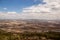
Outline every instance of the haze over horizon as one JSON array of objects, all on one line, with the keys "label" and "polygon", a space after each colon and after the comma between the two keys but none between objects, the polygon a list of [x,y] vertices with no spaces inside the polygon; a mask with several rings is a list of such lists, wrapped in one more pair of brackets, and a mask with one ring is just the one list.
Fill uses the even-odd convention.
[{"label": "haze over horizon", "polygon": [[0,3],[0,19],[40,19],[53,20],[60,20],[60,0],[1,0]]}]

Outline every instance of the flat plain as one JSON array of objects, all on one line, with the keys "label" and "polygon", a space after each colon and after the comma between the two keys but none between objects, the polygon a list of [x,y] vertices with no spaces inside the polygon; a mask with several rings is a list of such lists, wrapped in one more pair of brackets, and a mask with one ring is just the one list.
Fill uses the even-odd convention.
[{"label": "flat plain", "polygon": [[32,20],[34,19],[31,19],[27,20],[0,20],[0,40],[60,40],[60,21],[56,20],[34,20],[36,19]]}]

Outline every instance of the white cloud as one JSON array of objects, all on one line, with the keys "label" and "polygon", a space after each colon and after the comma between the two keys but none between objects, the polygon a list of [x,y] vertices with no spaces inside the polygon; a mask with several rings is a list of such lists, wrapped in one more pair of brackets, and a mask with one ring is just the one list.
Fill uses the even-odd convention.
[{"label": "white cloud", "polygon": [[4,12],[0,13],[0,19],[17,19],[21,16],[15,12],[11,12],[3,13]]},{"label": "white cloud", "polygon": [[22,13],[19,14],[15,12],[10,12],[4,13],[0,13],[0,18],[3,18],[8,19],[6,18],[11,19],[22,19],[20,18],[25,19],[47,19],[51,20],[56,19],[60,19],[60,0],[45,0],[43,1],[47,3],[43,5],[43,4],[34,5],[29,7],[23,8]]},{"label": "white cloud", "polygon": [[25,14],[26,12],[27,16],[26,14],[27,18],[32,18],[45,19],[60,19],[60,0],[45,0],[43,1],[47,3],[43,5],[42,4],[38,4],[36,7],[35,5],[30,7],[24,8],[23,9],[23,13]]},{"label": "white cloud", "polygon": [[7,10],[7,8],[2,8],[5,10]]}]

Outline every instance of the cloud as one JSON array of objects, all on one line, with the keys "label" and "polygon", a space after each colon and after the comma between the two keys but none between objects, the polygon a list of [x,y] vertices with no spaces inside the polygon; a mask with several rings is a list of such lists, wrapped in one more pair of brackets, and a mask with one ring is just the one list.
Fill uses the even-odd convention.
[{"label": "cloud", "polygon": [[56,20],[60,19],[60,0],[45,0],[42,2],[46,2],[46,4],[42,4],[34,5],[29,7],[23,8],[22,13],[18,14],[20,13],[13,12],[1,13],[0,14],[0,18],[5,19],[3,18],[8,19],[42,19],[53,20],[58,19]]},{"label": "cloud", "polygon": [[60,19],[60,1],[58,0],[46,0],[42,1],[47,3],[43,5],[44,4],[40,4],[29,7],[25,8],[23,8],[23,13],[28,15],[24,15],[27,16],[27,18],[31,18],[35,19],[33,18],[40,19],[46,19],[50,20],[51,18],[51,20],[56,19]]},{"label": "cloud", "polygon": [[7,10],[7,8],[2,8],[5,10]]},{"label": "cloud", "polygon": [[6,12],[9,13],[15,14],[17,12]]},{"label": "cloud", "polygon": [[19,18],[19,14],[18,14],[15,12],[6,12],[8,13],[1,12],[0,15],[0,19],[18,19]]}]

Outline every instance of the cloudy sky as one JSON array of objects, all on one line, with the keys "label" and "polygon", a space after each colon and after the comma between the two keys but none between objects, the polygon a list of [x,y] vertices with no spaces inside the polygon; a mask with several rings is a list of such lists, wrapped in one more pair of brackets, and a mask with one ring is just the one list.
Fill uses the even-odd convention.
[{"label": "cloudy sky", "polygon": [[41,19],[54,20],[59,20],[60,18],[60,0],[0,0],[0,19]]}]

